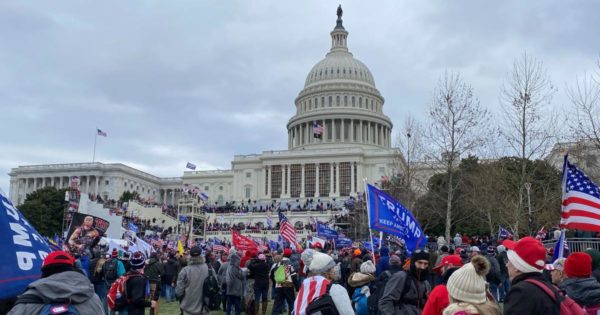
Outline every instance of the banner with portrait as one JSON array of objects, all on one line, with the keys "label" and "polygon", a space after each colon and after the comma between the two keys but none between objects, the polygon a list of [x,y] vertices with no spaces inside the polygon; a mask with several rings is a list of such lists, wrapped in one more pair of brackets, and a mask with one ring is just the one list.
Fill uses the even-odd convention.
[{"label": "banner with portrait", "polygon": [[77,252],[82,253],[97,244],[107,231],[110,224],[107,220],[94,216],[81,213],[73,213],[72,219],[67,236],[67,240],[66,245],[71,252],[73,253]]}]

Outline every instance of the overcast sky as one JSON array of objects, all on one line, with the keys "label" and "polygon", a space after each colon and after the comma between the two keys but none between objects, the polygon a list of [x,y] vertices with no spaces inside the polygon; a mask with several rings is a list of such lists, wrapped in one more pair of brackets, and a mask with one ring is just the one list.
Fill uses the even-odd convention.
[{"label": "overcast sky", "polygon": [[[287,148],[286,122],[294,113],[294,99],[303,87],[306,76],[313,65],[323,58],[330,47],[329,32],[334,28],[338,1],[0,1],[0,20],[0,187],[8,193],[10,169],[19,165],[91,162],[96,126],[108,133],[108,138],[98,138],[96,160],[105,163],[120,162],[161,177],[181,176],[188,160],[203,169],[228,169],[234,154],[249,154]],[[349,33],[348,44],[351,52],[371,69],[378,88],[385,98],[384,111],[398,128],[408,113],[424,120],[437,79],[447,70],[460,71],[485,106],[494,111],[498,110],[500,88],[515,58],[525,51],[542,61],[558,91],[552,105],[559,109],[569,107],[565,91],[578,75],[592,71],[599,54],[600,1],[386,1],[341,1],[344,11],[344,24]]]}]

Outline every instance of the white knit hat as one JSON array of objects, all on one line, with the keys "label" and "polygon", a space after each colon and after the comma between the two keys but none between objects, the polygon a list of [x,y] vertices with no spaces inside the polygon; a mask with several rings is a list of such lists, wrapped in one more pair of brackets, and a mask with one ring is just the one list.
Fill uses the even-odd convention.
[{"label": "white knit hat", "polygon": [[360,266],[360,272],[366,274],[375,274],[376,270],[376,268],[372,261],[371,260],[367,260],[369,261],[363,262]]},{"label": "white knit hat", "polygon": [[318,252],[314,252],[312,260],[309,267],[309,270],[315,274],[322,274],[326,272],[332,268],[335,267],[335,263],[333,259],[328,255]]},{"label": "white knit hat", "polygon": [[447,283],[447,287],[449,294],[454,301],[458,301],[467,302],[475,304],[480,304],[485,303],[487,299],[486,294],[486,283],[485,276],[489,271],[490,267],[489,263],[485,257],[477,255],[472,258],[471,262],[456,270],[450,277]]}]

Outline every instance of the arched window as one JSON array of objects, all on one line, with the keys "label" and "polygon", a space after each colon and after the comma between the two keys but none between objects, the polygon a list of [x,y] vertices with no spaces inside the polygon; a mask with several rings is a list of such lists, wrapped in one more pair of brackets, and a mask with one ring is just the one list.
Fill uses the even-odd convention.
[{"label": "arched window", "polygon": [[325,97],[322,97],[321,100],[321,107],[323,108],[325,105]]},{"label": "arched window", "polygon": [[329,96],[329,101],[328,104],[329,102],[329,107],[332,107],[332,96]]},{"label": "arched window", "polygon": [[340,96],[338,96],[340,95],[336,96],[336,106],[340,106]]},{"label": "arched window", "polygon": [[352,100],[351,98],[352,103],[352,107],[355,107],[355,96],[352,96]]},{"label": "arched window", "polygon": [[348,97],[346,94],[344,97],[344,106],[348,106]]},{"label": "arched window", "polygon": [[359,97],[359,108],[362,108],[362,97]]}]

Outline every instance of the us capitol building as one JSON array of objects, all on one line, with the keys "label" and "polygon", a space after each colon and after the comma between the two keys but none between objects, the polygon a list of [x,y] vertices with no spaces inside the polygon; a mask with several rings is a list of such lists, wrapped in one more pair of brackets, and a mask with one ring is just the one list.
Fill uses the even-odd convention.
[{"label": "us capitol building", "polygon": [[[348,48],[348,31],[343,27],[341,9],[335,26],[331,33],[331,48],[323,60],[319,61],[308,73],[304,87],[299,93],[294,102],[296,113],[287,123],[288,149],[278,151],[268,151],[258,154],[234,156],[230,170],[186,171],[182,177],[161,178],[122,164],[88,163],[20,166],[10,171],[10,197],[14,204],[22,204],[27,194],[45,186],[68,187],[70,176],[79,176],[81,192],[101,195],[103,199],[118,199],[124,191],[137,191],[142,198],[153,200],[159,203],[175,204],[180,197],[185,184],[195,185],[205,192],[212,202],[240,201],[249,199],[263,201],[274,200],[303,200],[310,198],[343,200],[364,190],[362,179],[367,178],[369,182],[379,181],[384,176],[391,176],[401,171],[404,161],[398,149],[392,148],[392,121],[384,113],[384,98],[376,87],[374,77],[366,65],[355,58]],[[313,125],[322,126],[321,139],[313,135]]]}]

